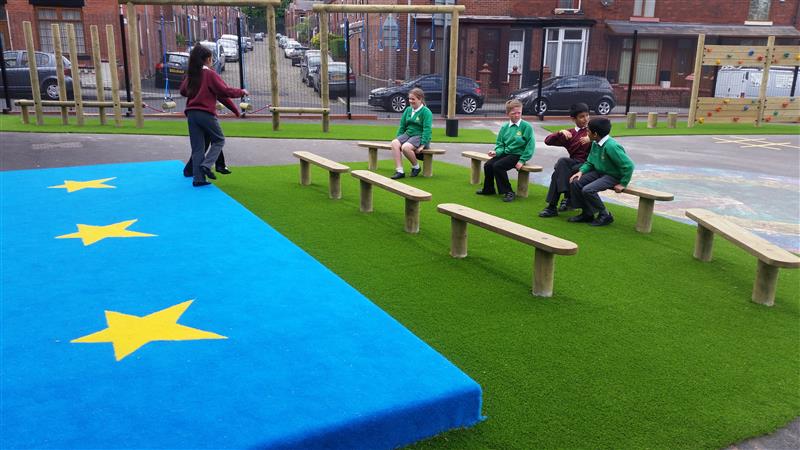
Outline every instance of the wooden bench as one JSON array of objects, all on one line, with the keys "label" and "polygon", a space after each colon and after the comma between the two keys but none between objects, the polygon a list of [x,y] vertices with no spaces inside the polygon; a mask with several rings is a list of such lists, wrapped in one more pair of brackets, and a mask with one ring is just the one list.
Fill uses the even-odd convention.
[{"label": "wooden bench", "polygon": [[577,253],[578,249],[577,244],[514,222],[479,211],[468,207],[456,204],[438,204],[437,211],[451,217],[451,249],[450,254],[455,258],[463,258],[467,256],[467,223],[471,223],[480,227],[535,247],[535,251],[533,275],[533,295],[551,298],[553,290],[554,268],[554,255],[572,255]]},{"label": "wooden bench", "polygon": [[[361,147],[367,148],[369,152],[368,159],[368,168],[373,171],[377,170],[378,164],[378,149],[387,150],[392,150],[391,143],[364,142],[358,142],[358,146]],[[422,175],[425,177],[431,177],[433,173],[432,169],[433,165],[433,156],[445,154],[447,150],[441,149],[433,149],[427,148],[422,150],[423,158],[423,168]]]},{"label": "wooden bench", "polygon": [[652,228],[652,220],[655,201],[670,201],[674,200],[674,195],[669,193],[629,185],[622,191],[624,193],[640,197],[637,212],[637,217],[636,230],[641,233],[650,233]]},{"label": "wooden bench", "polygon": [[329,194],[332,199],[341,199],[341,183],[340,174],[351,171],[349,167],[310,152],[300,151],[296,151],[292,154],[300,160],[300,184],[306,186],[311,184],[310,175],[310,164],[314,164],[329,171]]},{"label": "wooden bench", "polygon": [[[471,159],[471,171],[470,184],[480,184],[482,163],[492,159],[485,153],[470,151],[464,151],[461,156]],[[530,164],[525,164],[518,172],[518,182],[516,195],[519,197],[528,197],[529,175],[532,172],[542,172],[543,168],[541,166]]]},{"label": "wooden bench", "polygon": [[405,225],[404,230],[409,233],[419,233],[419,201],[429,201],[433,195],[429,193],[367,170],[356,170],[351,172],[352,176],[360,180],[360,211],[365,212],[372,212],[373,208],[372,195],[372,186],[375,185],[405,198]]},{"label": "wooden bench", "polygon": [[718,234],[749,253],[758,258],[756,277],[751,297],[754,302],[769,306],[773,306],[779,268],[800,268],[800,257],[781,248],[759,237],[729,221],[724,217],[703,209],[694,208],[686,210],[686,216],[698,223],[694,252],[694,257],[702,261],[710,261],[712,257],[714,234]]}]

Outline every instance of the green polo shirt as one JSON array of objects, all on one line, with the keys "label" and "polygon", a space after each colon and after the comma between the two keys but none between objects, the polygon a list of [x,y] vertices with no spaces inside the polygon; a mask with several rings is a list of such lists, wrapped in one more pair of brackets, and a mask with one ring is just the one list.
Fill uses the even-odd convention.
[{"label": "green polo shirt", "polygon": [[623,147],[609,136],[607,140],[601,145],[597,142],[593,142],[586,162],[581,166],[580,171],[584,173],[595,170],[603,174],[609,175],[617,179],[621,185],[627,186],[632,176],[634,169],[634,163],[627,155]]},{"label": "green polo shirt", "polygon": [[496,142],[495,152],[499,155],[511,154],[520,155],[519,162],[524,164],[533,157],[535,146],[535,142],[532,125],[521,119],[517,125],[513,125],[509,122],[503,125],[499,131]]},{"label": "green polo shirt", "polygon": [[420,136],[420,144],[426,146],[430,143],[432,131],[432,113],[428,107],[423,105],[417,113],[412,117],[413,110],[410,106],[405,109],[401,118],[399,127],[396,136],[399,136],[405,133],[409,136]]}]

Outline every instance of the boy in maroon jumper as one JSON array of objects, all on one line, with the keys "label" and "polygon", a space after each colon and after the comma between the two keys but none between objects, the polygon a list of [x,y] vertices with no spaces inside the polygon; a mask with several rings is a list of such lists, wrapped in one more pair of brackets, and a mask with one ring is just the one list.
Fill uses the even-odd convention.
[{"label": "boy in maroon jumper", "polygon": [[[545,138],[545,144],[551,146],[564,146],[569,153],[569,157],[563,157],[558,160],[555,165],[546,199],[548,206],[538,214],[544,218],[558,216],[558,211],[569,211],[569,179],[580,167],[586,160],[591,146],[591,142],[588,136],[589,108],[585,103],[578,103],[571,106],[570,115],[575,123],[575,127],[571,129],[565,129],[549,135]],[[560,206],[557,208],[559,198],[563,192],[564,196]]]}]

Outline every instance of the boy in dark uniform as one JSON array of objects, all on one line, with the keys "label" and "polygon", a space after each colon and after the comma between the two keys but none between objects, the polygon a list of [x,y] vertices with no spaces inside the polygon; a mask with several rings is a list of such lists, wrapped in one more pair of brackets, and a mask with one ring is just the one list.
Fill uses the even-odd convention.
[{"label": "boy in dark uniform", "polygon": [[587,222],[594,226],[603,226],[611,224],[614,219],[600,198],[598,192],[613,188],[615,192],[622,192],[631,179],[634,169],[634,163],[627,155],[623,147],[610,137],[611,123],[607,118],[596,118],[589,121],[589,137],[593,142],[589,155],[585,163],[580,167],[579,171],[570,177],[571,200],[573,207],[582,209],[582,213],[567,220],[571,222]]},{"label": "boy in dark uniform", "polygon": [[[565,129],[548,135],[545,139],[545,144],[551,146],[564,146],[568,152],[569,156],[560,158],[555,165],[546,199],[548,206],[538,214],[544,218],[557,216],[559,211],[565,211],[569,209],[569,180],[572,175],[577,172],[581,165],[585,162],[591,147],[591,142],[588,136],[589,109],[585,102],[571,105],[570,114],[575,124],[574,129]],[[564,198],[558,207],[558,199],[564,193]]]}]

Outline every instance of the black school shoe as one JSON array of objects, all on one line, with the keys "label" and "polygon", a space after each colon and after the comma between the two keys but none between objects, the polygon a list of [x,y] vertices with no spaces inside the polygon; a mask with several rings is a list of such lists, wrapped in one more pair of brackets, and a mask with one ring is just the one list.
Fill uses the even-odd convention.
[{"label": "black school shoe", "polygon": [[394,179],[400,179],[405,177],[405,173],[403,172],[396,172],[389,178]]},{"label": "black school shoe", "polygon": [[561,212],[569,211],[575,209],[570,206],[569,205],[569,201],[567,198],[563,198],[565,199],[562,199],[558,208],[558,211]]},{"label": "black school shoe", "polygon": [[504,194],[502,200],[504,202],[512,202],[515,198],[515,193],[510,191]]},{"label": "black school shoe", "polygon": [[414,177],[418,176],[421,171],[421,167],[419,168],[413,168],[412,167],[410,176],[413,177]]},{"label": "black school shoe", "polygon": [[558,212],[555,207],[551,207],[549,206],[540,212],[539,212],[538,216],[543,218],[547,218],[554,217],[558,216]]},{"label": "black school shoe", "polygon": [[215,169],[217,173],[223,174],[225,175],[233,173],[226,167],[224,166],[220,167],[218,167]]},{"label": "black school shoe", "polygon": [[592,226],[605,226],[613,223],[614,219],[612,215],[608,212],[604,212],[599,214],[596,219],[595,219],[589,224]]},{"label": "black school shoe", "polygon": [[213,180],[215,180],[217,179],[215,174],[208,168],[204,166],[201,166],[201,170],[205,175],[207,177]]},{"label": "black school shoe", "polygon": [[585,214],[581,213],[581,214],[569,218],[567,222],[576,223],[590,223],[594,221],[594,217],[593,216],[589,214]]},{"label": "black school shoe", "polygon": [[496,195],[496,192],[492,191],[486,191],[482,189],[476,191],[477,196],[478,195]]},{"label": "black school shoe", "polygon": [[193,181],[193,186],[196,187],[207,186],[211,184],[210,182],[206,181]]}]

